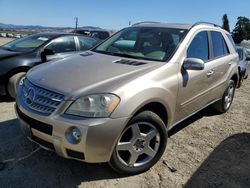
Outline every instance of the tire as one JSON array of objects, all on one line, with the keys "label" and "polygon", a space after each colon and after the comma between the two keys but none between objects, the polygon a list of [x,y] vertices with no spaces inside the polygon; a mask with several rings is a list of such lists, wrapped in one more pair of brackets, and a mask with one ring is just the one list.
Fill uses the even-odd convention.
[{"label": "tire", "polygon": [[229,110],[231,105],[233,101],[235,90],[236,85],[234,81],[232,80],[230,80],[228,86],[225,91],[222,97],[222,99],[221,99],[212,105],[213,108],[220,113],[224,113],[228,111]]},{"label": "tire", "polygon": [[7,93],[11,98],[15,99],[17,90],[17,87],[21,79],[25,76],[26,72],[22,72],[18,73],[9,78],[7,85]]},{"label": "tire", "polygon": [[159,116],[154,113],[150,111],[143,111],[131,119],[126,127],[121,134],[116,144],[112,155],[109,164],[113,169],[119,173],[123,174],[130,175],[141,173],[146,171],[154,165],[160,159],[164,152],[167,144],[167,134],[166,127],[164,123]]},{"label": "tire", "polygon": [[240,78],[237,88],[240,88],[242,85],[244,80],[244,76],[240,77]]}]

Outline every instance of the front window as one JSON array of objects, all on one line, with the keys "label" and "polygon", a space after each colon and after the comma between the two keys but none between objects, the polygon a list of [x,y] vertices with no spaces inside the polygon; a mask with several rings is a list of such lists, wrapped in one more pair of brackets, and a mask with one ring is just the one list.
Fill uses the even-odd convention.
[{"label": "front window", "polygon": [[74,37],[72,36],[68,36],[64,37],[60,37],[56,39],[55,39],[45,48],[51,50],[56,54],[57,53],[62,53],[76,51],[76,47]]},{"label": "front window", "polygon": [[187,57],[190,58],[195,58],[202,59],[204,61],[208,61],[209,57],[208,37],[208,35],[206,31],[202,31],[195,36],[190,45],[188,48],[187,53]]},{"label": "front window", "polygon": [[167,28],[145,27],[131,27],[123,30],[114,35],[94,49],[95,53],[96,52],[113,55],[115,56],[126,57],[141,59],[161,61],[167,61],[173,54],[177,47],[180,43],[186,34],[188,30],[180,29]]},{"label": "front window", "polygon": [[29,52],[41,46],[49,40],[49,37],[45,36],[37,35],[32,35],[19,39],[17,39],[6,44],[1,47],[2,48],[6,50],[18,52]]}]

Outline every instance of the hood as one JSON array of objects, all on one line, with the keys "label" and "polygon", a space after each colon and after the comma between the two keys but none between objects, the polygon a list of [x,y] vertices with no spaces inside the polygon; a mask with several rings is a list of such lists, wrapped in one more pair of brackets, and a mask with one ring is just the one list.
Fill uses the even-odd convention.
[{"label": "hood", "polygon": [[[80,54],[65,58],[65,59],[37,66],[27,73],[27,77],[32,83],[41,87],[63,94],[68,98],[75,98],[84,93],[103,92],[112,92],[111,90],[115,88],[120,84],[124,84],[130,80],[134,79],[139,76],[157,67],[164,65],[164,63],[160,62],[153,62],[149,61],[137,60],[130,59],[107,55],[92,52],[88,52],[89,56],[84,56]],[[136,63],[137,65],[118,63],[120,59],[125,60],[130,60]]]},{"label": "hood", "polygon": [[22,54],[19,52],[10,51],[0,48],[0,60],[7,58],[13,57]]}]

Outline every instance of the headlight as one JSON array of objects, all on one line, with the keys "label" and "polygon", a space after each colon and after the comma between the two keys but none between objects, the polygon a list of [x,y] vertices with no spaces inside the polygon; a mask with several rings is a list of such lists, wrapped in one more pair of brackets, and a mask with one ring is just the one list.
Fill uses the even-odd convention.
[{"label": "headlight", "polygon": [[119,104],[120,100],[116,95],[110,94],[96,94],[94,95],[90,95],[82,97],[81,97],[71,104],[71,106],[66,110],[65,114],[76,115],[86,117],[108,117],[114,110],[117,106]]}]

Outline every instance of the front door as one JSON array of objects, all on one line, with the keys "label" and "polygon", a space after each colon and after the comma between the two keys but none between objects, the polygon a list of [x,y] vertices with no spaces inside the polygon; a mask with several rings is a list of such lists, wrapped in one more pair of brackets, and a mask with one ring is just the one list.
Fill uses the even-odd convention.
[{"label": "front door", "polygon": [[48,45],[45,49],[51,50],[54,53],[51,55],[47,55],[46,60],[47,58],[47,61],[57,60],[62,59],[68,56],[74,54],[72,53],[76,53],[77,50],[74,36],[63,36],[65,37],[60,37],[55,39],[49,44]]},{"label": "front door", "polygon": [[178,75],[179,79],[179,90],[177,98],[176,115],[175,122],[179,121],[198,110],[209,102],[209,98],[207,96],[209,91],[209,87],[213,81],[213,73],[211,69],[211,66],[206,63],[209,61],[210,55],[208,31],[201,31],[195,35],[190,44],[187,50],[186,55],[187,58],[197,58],[202,60],[205,62],[205,66],[203,70],[184,70],[182,67]]}]

